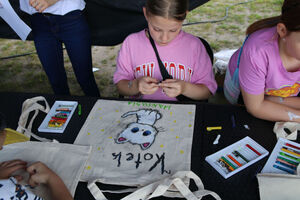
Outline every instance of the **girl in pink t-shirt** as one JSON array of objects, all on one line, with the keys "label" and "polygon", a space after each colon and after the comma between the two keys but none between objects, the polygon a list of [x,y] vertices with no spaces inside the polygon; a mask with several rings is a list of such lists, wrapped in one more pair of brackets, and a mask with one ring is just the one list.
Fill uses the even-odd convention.
[{"label": "girl in pink t-shirt", "polygon": [[[188,0],[147,0],[143,9],[144,15],[148,23],[148,29],[129,35],[123,43],[117,59],[117,68],[114,77],[114,82],[117,86],[119,93],[126,96],[139,96],[144,99],[169,100],[176,100],[177,95],[182,95],[196,100],[207,99],[211,94],[215,93],[217,86],[212,69],[211,61],[203,44],[198,38],[181,30],[183,21],[187,15],[188,9]],[[163,81],[158,62],[153,48],[149,40],[149,33],[152,36],[160,58],[164,66],[173,79],[167,79]]]},{"label": "girl in pink t-shirt", "polygon": [[242,49],[239,49],[230,59],[228,72],[225,79],[224,86],[225,95],[233,96],[228,89],[230,86],[227,81],[229,76],[234,77],[234,73],[237,67],[239,54],[240,54],[239,71],[238,77],[243,99],[248,112],[259,118],[274,121],[287,121],[300,122],[300,99],[298,96],[300,89],[300,0],[285,0],[282,7],[282,12],[281,16],[264,19],[256,22],[249,26],[246,33],[249,37],[245,42]]}]

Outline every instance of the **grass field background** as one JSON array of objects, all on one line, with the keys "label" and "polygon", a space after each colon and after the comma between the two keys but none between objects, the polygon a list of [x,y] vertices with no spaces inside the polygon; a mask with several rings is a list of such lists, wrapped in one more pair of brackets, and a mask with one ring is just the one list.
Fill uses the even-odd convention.
[{"label": "grass field background", "polygon": [[[212,0],[207,3],[195,9],[189,13],[185,23],[190,23],[204,21],[209,21],[221,19],[225,16],[226,7],[228,7],[228,17],[223,21],[215,23],[203,23],[195,25],[184,26],[183,30],[206,39],[210,44],[215,53],[221,50],[239,48],[245,36],[245,31],[248,25],[257,20],[267,17],[280,15],[280,11],[283,0],[256,0],[248,2],[241,0]],[[53,93],[45,73],[36,54],[12,59],[0,60],[0,91],[22,92]],[[121,44],[116,46],[103,47],[95,46],[92,47],[93,57],[93,66],[100,69],[94,73],[96,81],[102,96],[109,97],[117,97],[118,95],[116,88],[113,84],[112,80],[113,72],[115,71],[117,54]],[[14,55],[35,52],[34,42],[28,41],[0,39],[0,57],[4,57]],[[65,53],[65,66],[67,73],[70,90],[72,95],[83,95],[74,75],[68,56]],[[242,4],[236,5],[238,3]]]}]

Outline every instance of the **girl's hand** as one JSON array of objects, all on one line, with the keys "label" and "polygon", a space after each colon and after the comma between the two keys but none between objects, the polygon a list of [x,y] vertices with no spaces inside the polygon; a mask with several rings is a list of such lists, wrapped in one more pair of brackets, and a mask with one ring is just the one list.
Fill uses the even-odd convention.
[{"label": "girl's hand", "polygon": [[[2,162],[0,164],[0,179],[7,179],[12,176],[13,173],[21,169],[24,169],[25,171],[27,163],[25,161],[19,160],[10,160],[12,161],[8,161]],[[16,181],[20,181],[22,180],[22,176],[16,175],[17,176],[13,176],[18,180]]]},{"label": "girl's hand", "polygon": [[156,78],[148,77],[142,77],[138,79],[138,89],[141,94],[145,94],[147,95],[155,93],[159,87],[158,84],[158,80],[154,79]]},{"label": "girl's hand", "polygon": [[32,187],[34,187],[40,184],[49,184],[51,178],[56,178],[57,175],[44,164],[41,162],[37,162],[35,163],[34,163],[27,168],[27,171],[30,175],[28,182]]},{"label": "girl's hand", "polygon": [[184,92],[185,86],[185,82],[181,80],[173,79],[168,79],[159,84],[159,85],[163,90],[165,94],[169,97],[176,97]]},{"label": "girl's hand", "polygon": [[47,8],[53,5],[54,4],[58,1],[60,0],[29,0],[29,4],[39,12],[41,13],[42,12]]}]

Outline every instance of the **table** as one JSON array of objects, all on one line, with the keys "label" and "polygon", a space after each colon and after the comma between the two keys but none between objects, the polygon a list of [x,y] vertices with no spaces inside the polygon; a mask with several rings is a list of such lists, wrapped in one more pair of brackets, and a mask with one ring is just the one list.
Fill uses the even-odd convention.
[{"label": "table", "polygon": [[[196,105],[196,110],[194,134],[192,152],[192,164],[191,168],[202,180],[206,189],[214,191],[224,200],[233,200],[237,199],[250,200],[254,200],[259,199],[258,183],[255,175],[260,172],[266,162],[268,156],[227,179],[225,179],[205,161],[205,157],[247,136],[249,136],[261,145],[271,153],[271,152],[277,141],[273,129],[274,123],[255,118],[248,114],[245,107],[226,105],[217,105],[205,103],[192,103]],[[82,105],[82,115],[80,116],[74,113],[64,133],[65,134],[38,133],[37,129],[40,124],[46,115],[40,112],[34,122],[32,131],[38,135],[49,138],[53,138],[61,142],[69,143],[73,143],[85,120],[97,99],[97,98],[78,96],[58,96],[43,94],[51,107],[55,100],[75,100]],[[0,110],[6,117],[10,128],[17,128],[17,124],[22,106],[23,101],[42,94],[18,93],[0,92]],[[84,182],[80,182],[77,188],[75,195],[75,200],[88,200],[93,199]],[[222,130],[207,132],[206,126],[222,126]],[[119,199],[126,195],[105,194],[108,199]],[[118,186],[98,184],[101,189],[114,188],[123,188]],[[212,145],[215,139],[218,134],[222,134],[218,145]],[[235,127],[232,126],[231,115],[235,115]],[[209,196],[202,199],[214,199]],[[156,199],[169,199],[163,197],[155,198]],[[248,124],[249,130],[243,126]],[[195,185],[191,184],[191,190]]]}]

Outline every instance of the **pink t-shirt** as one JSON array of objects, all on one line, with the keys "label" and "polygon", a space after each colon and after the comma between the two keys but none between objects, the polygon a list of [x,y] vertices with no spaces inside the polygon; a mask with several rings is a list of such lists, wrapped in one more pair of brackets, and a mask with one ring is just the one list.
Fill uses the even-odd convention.
[{"label": "pink t-shirt", "polygon": [[[250,35],[244,46],[240,60],[239,73],[239,80],[241,88],[250,94],[258,95],[264,92],[265,95],[280,96],[280,97],[297,96],[300,90],[300,69],[295,72],[288,72],[283,66],[279,52],[278,37],[275,26],[271,28],[267,28],[257,31]],[[231,76],[236,68],[238,58],[239,50],[231,57],[229,64],[229,68]]]},{"label": "pink t-shirt", "polygon": [[[200,40],[196,37],[183,31],[181,31],[175,39],[166,46],[160,46],[156,44],[160,57],[170,75],[172,75],[174,79],[180,79],[189,82],[199,84],[205,84],[211,93],[215,93],[217,86],[212,69],[212,64],[204,46]],[[148,38],[146,37],[145,30],[129,35],[122,44],[117,60],[117,67],[113,79],[115,84],[122,80],[132,80],[144,76],[150,76],[160,81],[162,78],[156,56],[152,46]],[[161,89],[158,89],[153,95],[143,95],[142,99],[167,100],[176,100],[176,98],[172,98],[165,95]]]}]

